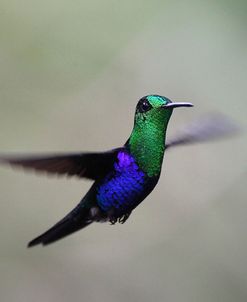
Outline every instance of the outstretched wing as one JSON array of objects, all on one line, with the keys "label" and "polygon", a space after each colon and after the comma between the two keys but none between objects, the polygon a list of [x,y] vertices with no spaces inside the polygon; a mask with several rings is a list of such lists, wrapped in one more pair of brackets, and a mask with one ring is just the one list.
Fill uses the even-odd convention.
[{"label": "outstretched wing", "polygon": [[189,144],[221,139],[221,138],[231,136],[239,132],[240,128],[229,118],[221,114],[217,113],[213,113],[203,117],[189,124],[183,128],[177,136],[172,139],[166,141],[166,149],[175,146]]},{"label": "outstretched wing", "polygon": [[114,162],[119,149],[114,149],[108,152],[90,153],[68,154],[61,155],[57,154],[56,155],[34,156],[0,156],[0,163],[4,163],[9,164],[13,166],[20,167],[27,169],[32,169],[41,172],[45,172],[51,174],[74,176],[86,178],[95,180],[105,174],[112,166]]}]

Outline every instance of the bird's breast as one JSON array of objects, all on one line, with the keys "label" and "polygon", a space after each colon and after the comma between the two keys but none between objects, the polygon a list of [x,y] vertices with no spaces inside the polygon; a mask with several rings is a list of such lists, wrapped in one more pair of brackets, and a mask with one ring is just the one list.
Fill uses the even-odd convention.
[{"label": "bird's breast", "polygon": [[114,165],[114,169],[109,173],[106,176],[97,186],[97,202],[100,207],[103,211],[109,211],[114,209],[121,213],[131,210],[141,202],[147,195],[150,191],[149,186],[149,180],[145,173],[140,169],[134,159],[130,154],[125,151],[120,151],[118,154],[116,163]]}]

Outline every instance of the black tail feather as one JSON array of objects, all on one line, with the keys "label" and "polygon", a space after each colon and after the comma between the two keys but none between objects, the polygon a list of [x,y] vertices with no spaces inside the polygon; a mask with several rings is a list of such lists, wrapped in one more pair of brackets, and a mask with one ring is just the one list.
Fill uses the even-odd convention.
[{"label": "black tail feather", "polygon": [[28,243],[28,247],[32,247],[39,244],[46,245],[54,242],[64,237],[85,227],[92,223],[93,222],[89,220],[88,209],[83,208],[80,204],[60,221],[47,231],[39,236]]}]

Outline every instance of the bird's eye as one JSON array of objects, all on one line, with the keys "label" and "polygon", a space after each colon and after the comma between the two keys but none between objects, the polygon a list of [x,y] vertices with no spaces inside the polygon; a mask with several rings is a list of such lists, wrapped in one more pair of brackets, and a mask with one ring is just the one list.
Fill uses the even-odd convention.
[{"label": "bird's eye", "polygon": [[150,103],[149,103],[147,99],[144,99],[140,100],[140,101],[138,105],[138,110],[141,114],[142,113],[149,111],[152,107]]}]

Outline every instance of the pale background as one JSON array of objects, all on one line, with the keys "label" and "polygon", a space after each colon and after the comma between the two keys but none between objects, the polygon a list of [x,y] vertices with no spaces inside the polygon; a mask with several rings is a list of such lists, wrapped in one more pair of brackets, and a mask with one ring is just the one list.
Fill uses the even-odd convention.
[{"label": "pale background", "polygon": [[[135,104],[141,96],[152,93],[164,95],[175,101],[192,101],[195,105],[194,109],[182,108],[175,111],[169,126],[169,136],[189,121],[211,111],[219,111],[229,116],[244,128],[246,124],[247,34],[247,1],[99,1],[76,1],[54,0],[34,1],[0,0],[0,152],[20,152],[103,150],[118,146],[125,142],[132,128]],[[220,302],[247,302],[247,188],[247,152],[246,133],[238,137],[220,142],[180,148],[167,153],[159,185],[156,189],[134,213],[125,225],[96,224],[49,247],[26,249],[27,242],[58,221],[77,203],[90,186],[90,181],[49,178],[0,167],[0,188],[1,192],[0,213],[0,302],[55,301],[93,301]]]}]

